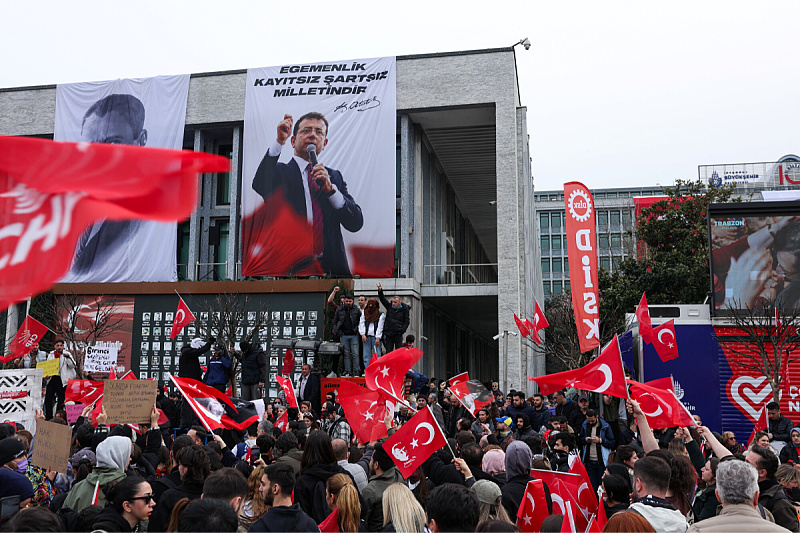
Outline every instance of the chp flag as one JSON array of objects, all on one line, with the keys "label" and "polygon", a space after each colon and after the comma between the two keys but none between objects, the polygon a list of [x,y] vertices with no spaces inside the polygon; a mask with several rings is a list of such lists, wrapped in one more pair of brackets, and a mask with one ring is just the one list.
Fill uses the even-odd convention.
[{"label": "chp flag", "polygon": [[418,412],[404,425],[385,441],[383,447],[389,454],[404,478],[408,478],[423,463],[435,452],[448,443],[430,408],[427,406]]},{"label": "chp flag", "polygon": [[259,421],[258,413],[253,403],[236,398],[231,398],[216,389],[196,380],[189,378],[181,378],[170,374],[170,378],[183,397],[188,403],[206,428],[210,431],[221,428],[243,430],[255,422]]},{"label": "chp flag", "polygon": [[0,357],[0,362],[4,363],[28,355],[36,344],[38,344],[48,330],[47,326],[28,315],[23,322],[11,343],[10,348],[10,354],[7,356]]},{"label": "chp flag", "polygon": [[595,214],[593,198],[588,188],[580,182],[570,182],[564,184],[564,191],[566,218],[566,233],[569,268],[572,275],[571,292],[581,353],[600,346],[598,275]]},{"label": "chp flag", "polygon": [[620,398],[629,398],[618,340],[616,334],[610,343],[606,346],[598,357],[583,367],[576,369],[538,377],[529,377],[528,379],[537,383],[542,394],[548,395],[566,387],[572,387],[593,392],[601,393]]},{"label": "chp flag", "polygon": [[173,341],[180,333],[186,325],[195,320],[195,317],[181,296],[179,296],[179,302],[174,317],[173,325],[170,336]]}]

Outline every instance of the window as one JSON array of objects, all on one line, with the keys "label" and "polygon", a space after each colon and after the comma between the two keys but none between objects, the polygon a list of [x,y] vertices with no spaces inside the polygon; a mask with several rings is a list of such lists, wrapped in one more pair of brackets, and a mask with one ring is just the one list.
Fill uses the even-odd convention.
[{"label": "window", "polygon": [[548,258],[542,258],[541,261],[542,273],[549,273],[550,271],[550,259]]},{"label": "window", "polygon": [[[214,264],[214,280],[234,279],[227,271],[227,254],[229,231],[229,222],[218,220],[215,223],[218,233],[218,242],[211,243],[214,247],[213,259]],[[211,238],[211,234],[208,236]]]},{"label": "window", "polygon": [[[230,205],[231,193],[231,179],[230,172],[218,173],[215,180],[216,186],[216,200],[215,204],[219,206],[224,205]],[[219,145],[219,155],[231,159],[233,147],[232,145]]]},{"label": "window", "polygon": [[551,223],[552,227],[561,227],[561,220],[562,214],[559,212],[553,212],[555,213],[551,213]]},{"label": "window", "polygon": [[562,292],[562,281],[554,281],[553,284],[553,294],[561,294]]},{"label": "window", "polygon": [[600,234],[598,237],[598,245],[601,250],[605,250],[609,249],[609,235],[607,234]]},{"label": "window", "polygon": [[613,210],[615,211],[610,211],[610,221],[611,225],[618,226],[620,223],[620,211],[619,211]]},{"label": "window", "polygon": [[605,199],[606,197],[606,193],[595,193],[594,196],[595,199]]},{"label": "window", "polygon": [[188,279],[188,264],[190,237],[190,221],[187,221],[177,226],[177,266],[178,280],[183,281]]},{"label": "window", "polygon": [[551,294],[551,284],[548,280],[543,282],[544,295],[547,296]]},{"label": "window", "polygon": [[610,270],[610,265],[611,265],[609,257],[600,257],[599,260],[599,267],[606,270]]},{"label": "window", "polygon": [[553,194],[549,195],[549,200],[552,201],[558,201],[559,197],[560,196],[556,194]]},{"label": "window", "polygon": [[620,256],[616,256],[616,255],[612,257],[612,262],[613,268],[614,270],[618,270],[622,261],[622,257]]},{"label": "window", "polygon": [[608,192],[607,194],[607,198],[612,199],[616,199],[617,197],[617,193],[615,192]]},{"label": "window", "polygon": [[627,192],[619,192],[618,195],[619,198],[627,198],[629,197],[629,193]]},{"label": "window", "polygon": [[603,226],[607,226],[608,224],[608,211],[604,210],[601,210],[597,211],[597,224]]},{"label": "window", "polygon": [[548,236],[542,236],[540,237],[541,245],[541,250],[550,250],[550,237]]},{"label": "window", "polygon": [[555,250],[560,250],[561,248],[561,243],[562,239],[560,235],[553,235],[552,238],[552,249]]},{"label": "window", "polygon": [[611,245],[612,249],[620,249],[621,247],[621,234],[617,233],[613,233],[615,234],[611,234]]},{"label": "window", "polygon": [[564,290],[565,292],[569,292],[571,289],[570,280],[565,280],[564,283]]},{"label": "window", "polygon": [[556,273],[560,273],[562,270],[562,259],[560,258],[553,258],[552,261],[552,272]]},{"label": "window", "polygon": [[540,228],[545,228],[549,227],[549,222],[550,218],[549,213],[545,212],[544,213],[540,213]]},{"label": "window", "polygon": [[565,275],[569,276],[569,262],[567,257],[563,262],[564,271]]},{"label": "window", "polygon": [[621,213],[621,218],[622,224],[626,226],[630,226],[631,222],[631,211],[629,210],[623,210]]},{"label": "window", "polygon": [[623,234],[623,245],[625,249],[629,252],[632,251],[632,237],[630,233],[627,233]]}]

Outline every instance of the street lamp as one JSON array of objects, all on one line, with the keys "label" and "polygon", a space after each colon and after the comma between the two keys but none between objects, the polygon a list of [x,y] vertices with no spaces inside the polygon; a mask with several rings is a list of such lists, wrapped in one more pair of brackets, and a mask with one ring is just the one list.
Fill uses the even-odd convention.
[{"label": "street lamp", "polygon": [[507,353],[508,336],[510,335],[517,336],[518,334],[512,331],[504,330],[493,337],[493,340],[503,339],[503,355],[502,359],[503,363],[502,374],[503,377],[502,382],[502,388],[507,391],[508,384],[507,383]]}]

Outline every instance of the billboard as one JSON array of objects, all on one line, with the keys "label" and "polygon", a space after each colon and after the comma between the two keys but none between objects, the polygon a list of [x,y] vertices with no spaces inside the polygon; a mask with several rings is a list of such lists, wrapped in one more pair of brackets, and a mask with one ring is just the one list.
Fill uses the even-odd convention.
[{"label": "billboard", "polygon": [[792,186],[800,185],[800,162],[788,160],[784,160],[777,162],[769,162],[734,164],[708,165],[702,165],[698,167],[698,178],[712,187],[718,187],[726,185],[731,185],[741,188],[768,188],[780,186]]},{"label": "billboard", "polygon": [[711,279],[715,314],[725,314],[725,310],[767,308],[775,305],[784,309],[800,308],[800,217],[798,213],[798,204],[794,202],[750,202],[746,203],[710,204],[708,211],[708,224]]},{"label": "billboard", "polygon": [[[141,79],[122,79],[100,82],[88,82],[58,85],[56,91],[54,140],[62,141],[133,145],[174,149],[182,149],[189,84],[189,74]],[[141,220],[105,220],[94,225],[82,235],[75,250],[70,271],[60,282],[106,282],[177,281],[176,251],[177,247],[176,224]],[[174,202],[186,201],[175,197]]]},{"label": "billboard", "polygon": [[248,69],[246,86],[242,184],[242,271],[244,276],[298,276],[329,275],[335,277],[391,277],[394,265],[396,194],[396,61],[394,57]]}]

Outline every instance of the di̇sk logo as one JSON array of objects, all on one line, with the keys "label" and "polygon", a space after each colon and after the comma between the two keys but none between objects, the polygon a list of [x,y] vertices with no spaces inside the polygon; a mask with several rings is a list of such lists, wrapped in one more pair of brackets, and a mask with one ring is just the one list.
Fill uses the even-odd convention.
[{"label": "di\u0307sk logo", "polygon": [[765,376],[753,377],[744,375],[736,378],[729,382],[728,391],[729,400],[744,414],[753,422],[757,420],[760,412],[768,399],[772,396],[772,389]]},{"label": "di\u0307sk logo", "polygon": [[592,213],[592,203],[588,193],[582,190],[578,189],[571,193],[568,202],[568,206],[570,214],[574,219],[580,222],[584,222],[589,219],[589,218]]}]

